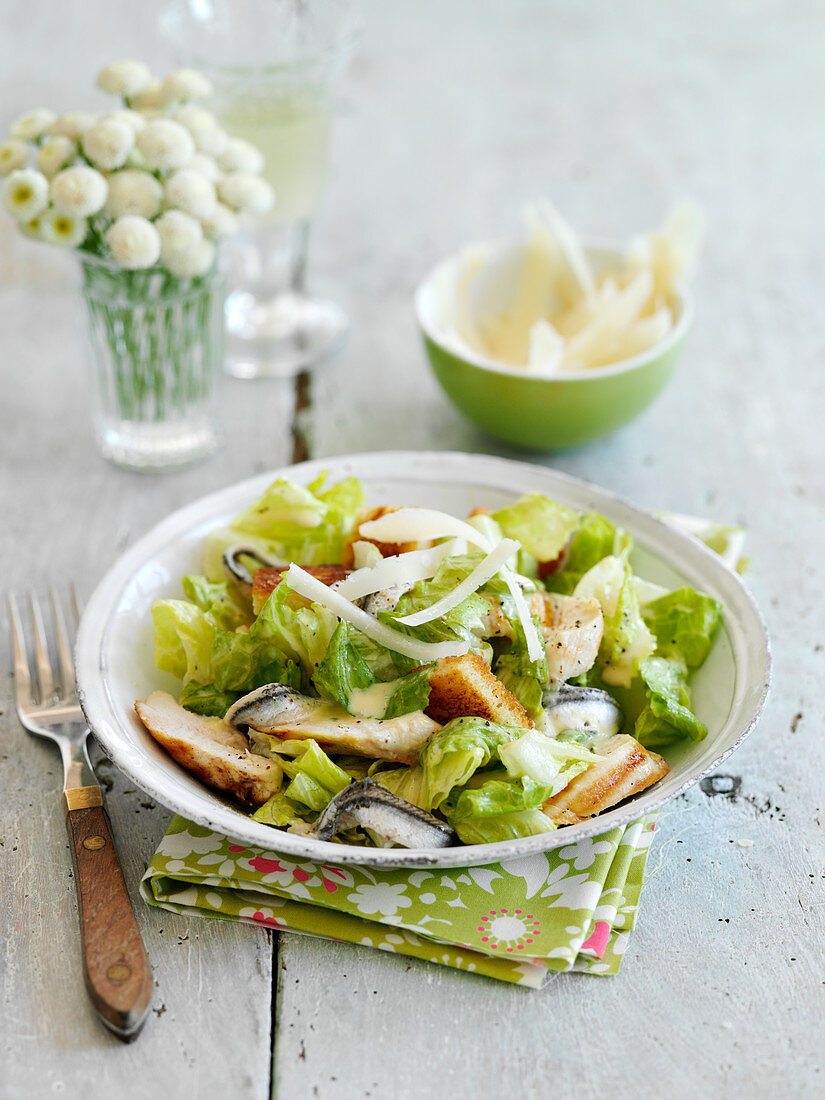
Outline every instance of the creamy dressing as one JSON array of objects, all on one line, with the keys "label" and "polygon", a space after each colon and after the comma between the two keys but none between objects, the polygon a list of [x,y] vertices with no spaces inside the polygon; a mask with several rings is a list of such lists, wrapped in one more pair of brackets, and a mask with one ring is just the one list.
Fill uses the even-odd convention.
[{"label": "creamy dressing", "polygon": [[349,700],[349,712],[358,717],[383,719],[390,699],[397,688],[400,681],[395,680],[384,683],[379,683],[363,689],[355,689],[351,692]]}]

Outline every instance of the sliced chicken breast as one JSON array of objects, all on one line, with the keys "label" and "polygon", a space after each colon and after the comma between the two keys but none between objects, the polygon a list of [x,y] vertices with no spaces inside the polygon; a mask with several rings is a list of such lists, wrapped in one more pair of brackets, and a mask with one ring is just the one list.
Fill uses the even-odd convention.
[{"label": "sliced chicken breast", "polygon": [[208,785],[231,794],[247,805],[256,807],[264,803],[279,790],[282,779],[282,770],[277,762],[251,752],[248,738],[221,719],[200,716],[186,710],[168,692],[154,692],[145,702],[135,702],[136,712],[147,729],[177,762]]},{"label": "sliced chicken breast", "polygon": [[632,795],[651,786],[669,773],[669,767],[662,757],[646,749],[630,735],[619,734],[610,738],[594,751],[604,758],[602,762],[593,764],[577,776],[560,792],[543,804],[543,811],[558,824],[566,824],[592,817]]}]

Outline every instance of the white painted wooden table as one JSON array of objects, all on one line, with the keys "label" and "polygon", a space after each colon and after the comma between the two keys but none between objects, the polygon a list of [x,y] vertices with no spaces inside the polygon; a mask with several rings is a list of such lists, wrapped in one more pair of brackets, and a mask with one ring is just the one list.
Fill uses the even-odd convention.
[{"label": "white painted wooden table", "polygon": [[[354,328],[347,351],[317,379],[306,425],[315,455],[404,446],[514,454],[477,434],[447,406],[427,371],[412,320],[411,289],[433,260],[461,243],[513,231],[523,197],[549,194],[582,231],[624,238],[655,223],[674,199],[692,194],[708,208],[710,234],[698,278],[696,327],[679,375],[651,411],[613,438],[576,452],[538,458],[651,506],[739,521],[749,530],[750,583],[767,617],[775,649],[774,691],[759,729],[719,776],[674,805],[663,818],[640,920],[620,977],[561,976],[538,993],[358,948],[137,909],[157,978],[152,1015],[140,1041],[125,1048],[94,1023],[80,981],[73,882],[58,795],[61,779],[55,752],[20,732],[2,678],[0,887],[2,960],[0,1096],[232,1098],[374,1097],[821,1096],[825,1074],[825,901],[822,542],[825,535],[822,283],[825,177],[822,137],[824,11],[806,3],[580,5],[573,2],[371,2],[338,126],[334,176],[318,223],[313,261],[317,285],[332,290],[350,311]],[[200,467],[162,479],[134,476],[107,466],[95,455],[86,420],[86,369],[64,266],[49,252],[15,238],[4,221],[0,233],[2,584],[18,585],[74,576],[87,592],[120,552],[164,514],[203,493],[291,459],[292,394],[288,385],[231,383],[225,415],[234,444]],[[0,36],[0,122],[29,106],[81,97],[89,72],[118,54],[153,56],[152,5],[60,5],[41,1],[4,0]],[[114,827],[132,892],[170,817],[102,762]]]}]

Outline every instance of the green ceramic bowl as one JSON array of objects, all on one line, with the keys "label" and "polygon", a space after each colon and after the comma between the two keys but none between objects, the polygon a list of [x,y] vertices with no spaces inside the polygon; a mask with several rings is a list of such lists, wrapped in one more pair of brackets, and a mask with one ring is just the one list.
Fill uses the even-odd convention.
[{"label": "green ceramic bowl", "polygon": [[[420,285],[416,293],[416,312],[430,364],[446,395],[462,413],[490,435],[523,448],[544,451],[575,447],[605,436],[632,420],[654,400],[673,372],[692,318],[692,304],[686,292],[675,295],[672,305],[676,323],[664,340],[634,358],[582,372],[528,373],[522,368],[510,368],[474,354],[470,349],[460,353],[443,337],[438,288],[465,256],[464,252],[441,262]],[[495,263],[506,277],[512,278],[524,247],[522,242],[493,245],[489,263]],[[588,245],[587,254],[597,271],[620,264],[623,252],[619,247]]]}]

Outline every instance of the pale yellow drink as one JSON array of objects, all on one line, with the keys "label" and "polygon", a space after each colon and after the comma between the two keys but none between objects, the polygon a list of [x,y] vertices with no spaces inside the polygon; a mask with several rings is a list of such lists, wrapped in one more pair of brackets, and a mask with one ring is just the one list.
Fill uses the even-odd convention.
[{"label": "pale yellow drink", "polygon": [[331,121],[331,107],[319,90],[312,88],[260,88],[248,88],[233,96],[228,94],[218,110],[222,124],[233,136],[245,138],[257,146],[264,155],[266,162],[263,174],[275,189],[275,203],[270,219],[280,222],[290,222],[309,218],[315,212],[326,173]]}]

